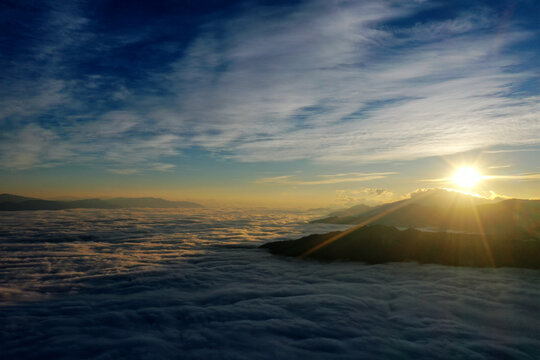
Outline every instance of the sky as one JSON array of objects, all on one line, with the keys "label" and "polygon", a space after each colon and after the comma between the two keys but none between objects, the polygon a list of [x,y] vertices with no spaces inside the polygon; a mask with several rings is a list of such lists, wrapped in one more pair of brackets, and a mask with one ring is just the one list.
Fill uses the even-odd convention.
[{"label": "sky", "polygon": [[214,204],[302,207],[348,206],[360,203],[374,204],[401,199],[417,189],[456,186],[449,179],[458,168],[473,165],[484,178],[471,191],[486,196],[540,198],[540,4],[537,0],[511,1],[186,1],[18,1],[2,1],[0,15],[0,192],[45,198],[152,196]]}]

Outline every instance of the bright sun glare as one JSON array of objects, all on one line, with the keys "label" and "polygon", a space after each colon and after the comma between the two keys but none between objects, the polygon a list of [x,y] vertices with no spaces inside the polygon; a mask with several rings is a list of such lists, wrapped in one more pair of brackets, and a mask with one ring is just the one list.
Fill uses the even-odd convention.
[{"label": "bright sun glare", "polygon": [[475,168],[469,167],[462,167],[457,170],[453,177],[453,181],[459,186],[463,188],[470,188],[474,186],[481,180],[481,176]]}]

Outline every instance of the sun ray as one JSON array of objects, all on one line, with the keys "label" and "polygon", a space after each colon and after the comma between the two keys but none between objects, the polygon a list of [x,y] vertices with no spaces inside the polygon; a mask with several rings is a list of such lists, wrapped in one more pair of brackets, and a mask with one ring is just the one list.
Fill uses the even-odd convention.
[{"label": "sun ray", "polygon": [[[489,245],[483,224],[477,209],[473,204],[471,204],[472,205],[471,207],[475,218],[476,224],[477,222],[479,232],[482,239],[482,243],[486,252],[486,255],[490,263],[491,267],[495,267],[495,263],[490,246]],[[472,199],[471,202],[472,203]]]},{"label": "sun ray", "polygon": [[427,196],[431,196],[434,194],[428,191],[418,195],[413,198],[406,200],[387,210],[361,222],[361,223],[346,230],[309,249],[299,256],[299,258],[304,258],[310,255],[324,247],[349,234],[360,228],[373,222],[397,210],[418,200]]}]

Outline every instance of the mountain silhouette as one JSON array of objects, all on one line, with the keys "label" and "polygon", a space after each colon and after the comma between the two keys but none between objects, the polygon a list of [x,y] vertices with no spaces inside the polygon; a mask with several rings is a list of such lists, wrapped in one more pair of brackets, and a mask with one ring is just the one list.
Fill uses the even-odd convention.
[{"label": "mountain silhouette", "polygon": [[311,258],[326,261],[342,260],[359,261],[370,264],[415,261],[423,264],[427,263],[460,266],[485,267],[499,267],[540,268],[540,237],[532,236],[528,233],[517,231],[512,234],[491,234],[487,235],[441,232],[426,232],[413,229],[399,230],[394,227],[379,225],[369,225],[350,231],[311,235],[295,240],[273,242],[262,245],[261,248],[268,249],[271,253],[279,255]]},{"label": "mountain silhouette", "polygon": [[407,228],[411,227],[439,231],[451,231],[486,234],[514,234],[517,230],[536,235],[540,230],[540,201],[536,200],[512,199],[504,200],[500,199],[490,200],[446,190],[430,190],[416,195],[408,199],[382,205],[366,211],[361,207],[362,212],[345,211],[343,216],[335,215],[312,221],[316,223],[356,224],[379,224]]},{"label": "mountain silhouette", "polygon": [[26,201],[31,200],[40,200],[38,199],[32,198],[15,195],[4,193],[5,194],[0,194],[0,203],[5,202],[17,203]]},{"label": "mountain silhouette", "polygon": [[193,202],[181,201],[170,201],[158,198],[117,198],[104,200],[99,198],[68,201],[45,200],[25,197],[9,194],[0,194],[0,211],[46,210],[54,210],[77,209],[83,208],[86,209],[109,209],[132,208],[200,208],[204,206]]},{"label": "mountain silhouette", "polygon": [[364,204],[359,204],[346,209],[338,210],[333,212],[327,215],[329,216],[326,217],[341,217],[354,216],[358,216],[367,212],[374,209],[375,208]]}]

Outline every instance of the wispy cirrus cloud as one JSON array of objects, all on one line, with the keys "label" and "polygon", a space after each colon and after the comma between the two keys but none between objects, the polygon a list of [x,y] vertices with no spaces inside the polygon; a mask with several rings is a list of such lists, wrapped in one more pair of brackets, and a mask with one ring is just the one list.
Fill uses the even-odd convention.
[{"label": "wispy cirrus cloud", "polygon": [[[312,160],[357,162],[411,159],[428,156],[449,154],[502,143],[535,143],[540,129],[535,113],[538,109],[538,97],[510,98],[514,86],[531,74],[516,72],[506,72],[506,68],[520,64],[523,59],[500,52],[501,44],[511,45],[529,37],[527,31],[511,30],[502,38],[485,31],[498,21],[488,12],[476,15],[466,12],[449,21],[420,23],[411,28],[394,29],[382,25],[385,21],[406,17],[420,8],[394,7],[382,1],[375,5],[368,3],[329,5],[317,4],[301,8],[287,16],[276,18],[265,12],[266,23],[248,16],[210,28],[197,39],[172,75],[175,83],[189,85],[177,88],[180,93],[190,92],[181,118],[189,122],[201,117],[221,120],[198,123],[195,128],[201,133],[221,134],[220,143],[207,135],[192,138],[200,146],[228,151],[229,156],[241,161]],[[240,26],[250,28],[249,33],[239,31]],[[526,129],[531,132],[524,135],[520,129]],[[226,63],[225,70],[217,72]]]},{"label": "wispy cirrus cloud", "polygon": [[[418,15],[437,6],[428,2],[309,1],[294,5],[262,6],[248,3],[223,17],[205,17],[186,40],[163,42],[159,36],[163,28],[153,24],[119,35],[118,31],[105,38],[93,19],[85,14],[83,6],[55,7],[43,16],[41,42],[24,44],[31,56],[17,56],[19,66],[10,65],[14,76],[3,78],[7,91],[18,95],[4,97],[0,123],[15,133],[32,124],[57,137],[49,149],[31,160],[3,161],[2,166],[15,168],[57,163],[84,162],[103,162],[105,166],[145,169],[168,158],[177,158],[186,149],[197,149],[244,162],[306,160],[321,162],[360,163],[411,159],[456,153],[482,147],[537,144],[540,137],[540,97],[533,91],[523,91],[522,85],[540,76],[534,61],[536,49],[525,49],[519,45],[538,36],[538,30],[507,19],[488,6],[457,7],[445,17],[431,18]],[[140,64],[119,56],[131,46],[148,44],[149,40],[160,59],[141,58]],[[46,69],[36,81],[24,74],[29,70],[38,71]],[[101,66],[94,69],[81,65],[95,61]],[[45,117],[56,119],[52,121],[37,120]]]},{"label": "wispy cirrus cloud", "polygon": [[491,175],[483,176],[483,179],[488,180],[513,180],[532,181],[536,181],[540,180],[540,173],[527,173],[529,174],[508,175]]},{"label": "wispy cirrus cloud", "polygon": [[398,174],[394,172],[387,172],[365,173],[354,172],[352,173],[347,173],[327,175],[319,175],[312,179],[300,179],[296,176],[290,175],[262,178],[255,182],[259,184],[269,183],[295,185],[323,185],[343,183],[354,182],[359,182],[375,180],[384,178],[388,176]]},{"label": "wispy cirrus cloud", "polygon": [[336,190],[336,203],[342,206],[349,206],[361,204],[370,205],[379,205],[383,203],[388,203],[393,201],[400,200],[404,196],[399,196],[390,190],[383,188],[362,188],[344,189]]},{"label": "wispy cirrus cloud", "polygon": [[121,175],[131,175],[136,174],[140,171],[137,169],[109,169],[109,172],[114,174]]},{"label": "wispy cirrus cloud", "polygon": [[56,133],[50,130],[44,128],[36,124],[30,124],[17,131],[6,132],[0,136],[0,162],[3,167],[22,169],[26,169],[34,167],[49,167],[63,163],[68,159],[74,155],[68,143],[61,141]]},{"label": "wispy cirrus cloud", "polygon": [[[522,174],[518,174],[498,175],[483,175],[479,176],[479,180],[498,181],[516,180],[525,181],[536,181],[540,180],[540,173],[526,173]],[[456,181],[451,177],[443,177],[445,178],[424,179],[420,180],[423,182],[444,183],[448,183]],[[494,169],[502,168],[506,168],[508,166],[499,166]]]}]

